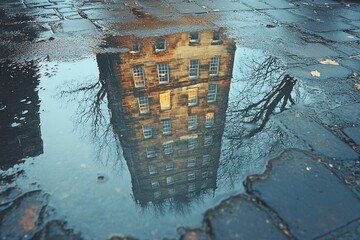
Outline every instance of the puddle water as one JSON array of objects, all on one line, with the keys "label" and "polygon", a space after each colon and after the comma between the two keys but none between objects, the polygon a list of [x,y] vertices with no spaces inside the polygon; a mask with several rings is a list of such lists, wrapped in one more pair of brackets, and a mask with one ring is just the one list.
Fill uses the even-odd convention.
[{"label": "puddle water", "polygon": [[[116,37],[111,40],[116,47],[130,50],[117,53],[107,53],[71,62],[51,62],[41,60],[28,75],[17,77],[35,76],[32,84],[14,103],[7,103],[2,99],[0,110],[15,109],[9,124],[18,123],[14,128],[25,130],[22,134],[10,132],[11,141],[30,150],[15,148],[9,145],[7,152],[14,159],[2,168],[11,167],[20,157],[26,160],[20,167],[25,170],[26,177],[17,179],[17,184],[24,189],[30,188],[34,182],[50,195],[50,206],[55,208],[57,216],[68,221],[68,226],[79,232],[87,239],[106,239],[113,235],[132,236],[147,239],[178,238],[177,228],[183,226],[200,227],[203,213],[227,197],[243,191],[242,181],[250,174],[261,173],[264,169],[268,158],[293,143],[276,122],[277,116],[299,100],[299,90],[294,79],[283,72],[283,65],[279,59],[267,56],[263,52],[242,48],[236,50],[234,42],[213,29],[196,33],[183,32],[160,37],[137,38],[133,36]],[[19,123],[17,112],[23,112],[28,123]],[[31,143],[20,142],[21,138],[29,138]],[[34,117],[28,121],[26,115]]]}]

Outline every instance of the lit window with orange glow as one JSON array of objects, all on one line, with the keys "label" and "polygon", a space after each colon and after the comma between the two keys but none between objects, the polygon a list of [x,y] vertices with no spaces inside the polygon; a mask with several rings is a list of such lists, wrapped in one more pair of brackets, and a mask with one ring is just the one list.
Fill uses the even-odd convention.
[{"label": "lit window with orange glow", "polygon": [[210,112],[206,114],[205,125],[206,128],[210,128],[213,127],[214,123],[214,113],[212,112]]},{"label": "lit window with orange glow", "polygon": [[192,88],[194,89],[188,89],[188,106],[193,106],[197,105],[198,101],[198,89],[196,88]]},{"label": "lit window with orange glow", "polygon": [[160,104],[161,110],[167,110],[171,108],[171,98],[170,91],[163,93],[160,94]]}]

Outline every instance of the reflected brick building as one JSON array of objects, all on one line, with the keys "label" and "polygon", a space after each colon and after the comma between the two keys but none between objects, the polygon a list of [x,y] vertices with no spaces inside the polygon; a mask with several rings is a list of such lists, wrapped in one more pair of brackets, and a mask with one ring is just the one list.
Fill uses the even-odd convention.
[{"label": "reflected brick building", "polygon": [[43,153],[43,143],[41,137],[40,126],[39,103],[40,105],[37,89],[39,83],[38,76],[38,68],[36,62],[32,61],[23,64],[19,64],[8,62],[2,63],[0,70],[0,169],[6,169],[13,166],[27,157],[34,157]]},{"label": "reflected brick building", "polygon": [[131,174],[135,200],[141,205],[163,199],[197,195],[206,190],[212,190],[216,188],[217,171],[221,148],[221,140],[223,132],[235,49],[235,45],[233,41],[222,35],[222,31],[218,29],[194,32],[177,33],[159,37],[147,37],[139,38],[132,36],[115,37],[111,40],[119,47],[128,50],[118,54],[97,55],[100,71],[107,82],[109,104],[112,114],[112,122],[117,133],[119,134],[124,156]]}]

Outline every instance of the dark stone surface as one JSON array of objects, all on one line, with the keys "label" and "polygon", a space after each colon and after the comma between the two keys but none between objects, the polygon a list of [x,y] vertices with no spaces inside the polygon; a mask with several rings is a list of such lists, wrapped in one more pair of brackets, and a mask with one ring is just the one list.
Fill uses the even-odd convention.
[{"label": "dark stone surface", "polygon": [[338,116],[352,122],[356,123],[360,122],[360,103],[353,103],[355,104],[345,105],[347,106],[342,106],[334,111]]},{"label": "dark stone surface", "polygon": [[207,229],[211,229],[210,232],[214,239],[286,239],[285,235],[282,234],[273,218],[269,214],[261,205],[251,201],[251,199],[244,195],[238,197],[232,198],[223,202],[213,210],[208,211],[205,216],[205,221],[207,224]]},{"label": "dark stone surface", "polygon": [[338,178],[314,158],[300,151],[292,150],[288,150],[272,161],[268,168],[266,177],[253,178],[250,191],[267,203],[269,207],[279,214],[283,220],[287,223],[292,233],[299,239],[310,239],[324,234],[332,230],[340,227],[355,219],[360,218],[360,201],[350,190],[340,182]]},{"label": "dark stone surface", "polygon": [[310,147],[312,149],[324,156],[329,158],[342,159],[356,159],[360,156],[355,152],[347,145],[336,137],[329,131],[314,121],[305,119],[302,115],[294,112],[288,112],[286,117],[281,120],[285,126],[287,128],[295,135],[299,138],[305,141]]},{"label": "dark stone surface", "polygon": [[349,137],[358,145],[360,145],[360,128],[358,127],[348,127],[343,130],[345,134]]}]

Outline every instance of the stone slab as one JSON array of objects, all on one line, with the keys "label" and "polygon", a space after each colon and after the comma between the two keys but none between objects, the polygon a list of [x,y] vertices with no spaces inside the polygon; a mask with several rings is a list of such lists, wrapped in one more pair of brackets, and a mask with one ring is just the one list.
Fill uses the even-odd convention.
[{"label": "stone slab", "polygon": [[288,112],[288,114],[282,118],[282,122],[286,128],[290,131],[296,136],[301,139],[308,144],[310,148],[322,155],[332,159],[333,158],[341,160],[356,159],[359,157],[357,153],[352,150],[349,146],[340,140],[329,131],[319,124],[311,120],[306,119],[301,115],[294,112]]},{"label": "stone slab", "polygon": [[[349,30],[354,29],[354,26],[340,21],[333,22],[329,22],[325,20],[326,21],[313,21],[300,24],[299,23],[299,27],[309,30],[315,33],[323,33],[337,31],[345,30]],[[326,35],[328,34],[323,34]]]},{"label": "stone slab", "polygon": [[264,13],[268,15],[272,18],[276,20],[281,23],[304,23],[306,20],[306,18],[296,14],[291,13],[291,12],[286,9],[273,9],[269,10],[263,10]]},{"label": "stone slab", "polygon": [[183,14],[194,14],[205,13],[209,11],[208,9],[205,9],[198,5],[194,2],[179,2],[175,3],[170,3],[171,6],[179,12]]},{"label": "stone slab", "polygon": [[348,127],[343,130],[345,134],[351,138],[357,145],[360,145],[360,128],[358,127]]},{"label": "stone slab", "polygon": [[273,7],[268,4],[264,2],[259,1],[247,0],[241,0],[242,3],[251,8],[259,10],[262,9],[273,9]]},{"label": "stone slab", "polygon": [[232,198],[223,202],[213,210],[208,211],[205,216],[205,219],[209,226],[215,239],[280,239],[288,239],[281,232],[275,223],[269,215],[269,214],[256,204],[245,198],[237,197],[236,198]]},{"label": "stone slab", "polygon": [[360,103],[354,103],[356,104],[351,104],[344,106],[342,106],[334,111],[335,114],[344,119],[353,123],[358,124],[360,123]]},{"label": "stone slab", "polygon": [[200,6],[205,6],[209,9],[213,10],[226,11],[248,11],[252,9],[239,2],[225,1],[218,2],[220,1],[204,0],[197,0],[196,3]]},{"label": "stone slab", "polygon": [[266,177],[258,178],[254,178],[251,190],[255,193],[288,224],[292,234],[298,239],[313,239],[346,224],[351,221],[360,217],[360,201],[349,188],[345,185],[323,165],[311,156],[296,150],[288,150],[279,157],[271,161]]},{"label": "stone slab", "polygon": [[359,41],[360,39],[357,37],[348,33],[346,33],[342,31],[332,31],[334,32],[318,33],[317,34],[327,40],[328,40],[336,42],[348,42]]}]

